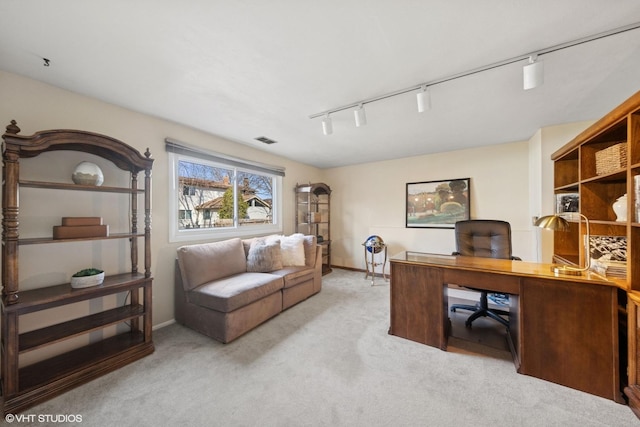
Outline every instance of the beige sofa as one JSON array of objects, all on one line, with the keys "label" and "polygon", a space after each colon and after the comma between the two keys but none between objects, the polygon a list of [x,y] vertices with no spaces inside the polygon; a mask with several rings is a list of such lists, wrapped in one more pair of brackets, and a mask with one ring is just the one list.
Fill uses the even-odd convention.
[{"label": "beige sofa", "polygon": [[322,254],[314,236],[293,235],[289,236],[273,236],[243,240],[236,238],[218,242],[181,246],[177,251],[175,282],[175,318],[177,322],[224,343],[228,343],[288,308],[321,291],[322,265]]}]

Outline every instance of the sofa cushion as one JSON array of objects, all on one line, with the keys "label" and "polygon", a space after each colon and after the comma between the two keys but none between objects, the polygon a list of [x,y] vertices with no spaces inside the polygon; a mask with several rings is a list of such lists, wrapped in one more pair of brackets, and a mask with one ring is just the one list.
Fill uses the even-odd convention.
[{"label": "sofa cushion", "polygon": [[236,238],[218,242],[182,246],[177,249],[178,260],[185,290],[191,290],[203,284],[225,277],[244,272],[246,272],[246,259],[241,239]]},{"label": "sofa cushion", "polygon": [[275,240],[268,242],[264,239],[260,238],[252,241],[247,257],[247,272],[268,272],[280,269],[283,267],[281,250],[279,240]]},{"label": "sofa cushion", "polygon": [[267,296],[282,289],[284,284],[283,278],[273,274],[263,273],[247,272],[235,275],[204,284],[190,291],[189,296],[190,302],[221,312],[230,312]]},{"label": "sofa cushion", "polygon": [[314,270],[305,266],[306,267],[292,266],[284,267],[281,269],[270,273],[282,277],[284,280],[284,288],[288,288],[299,284],[308,281],[312,281],[314,277]]}]

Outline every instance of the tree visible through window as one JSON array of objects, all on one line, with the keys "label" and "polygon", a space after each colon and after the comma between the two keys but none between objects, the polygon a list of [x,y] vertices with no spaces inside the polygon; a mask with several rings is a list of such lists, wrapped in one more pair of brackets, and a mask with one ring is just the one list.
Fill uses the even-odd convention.
[{"label": "tree visible through window", "polygon": [[178,218],[178,229],[229,228],[273,224],[274,177],[264,174],[195,161],[179,160],[177,166],[179,188],[183,189],[176,196],[179,213]]}]

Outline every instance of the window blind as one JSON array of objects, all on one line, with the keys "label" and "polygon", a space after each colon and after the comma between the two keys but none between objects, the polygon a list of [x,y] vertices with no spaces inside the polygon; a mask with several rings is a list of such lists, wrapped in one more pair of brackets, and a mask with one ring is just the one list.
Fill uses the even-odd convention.
[{"label": "window blind", "polygon": [[217,162],[236,167],[245,168],[278,176],[285,176],[285,168],[277,166],[269,165],[244,159],[238,158],[207,150],[203,148],[193,146],[183,142],[167,137],[165,140],[165,147],[167,152],[186,155],[206,160]]}]

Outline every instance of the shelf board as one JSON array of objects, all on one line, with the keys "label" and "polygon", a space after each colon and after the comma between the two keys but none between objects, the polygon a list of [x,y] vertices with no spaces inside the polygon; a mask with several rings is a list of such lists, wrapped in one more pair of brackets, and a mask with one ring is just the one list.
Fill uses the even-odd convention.
[{"label": "shelf board", "polygon": [[51,237],[26,238],[17,240],[19,245],[43,244],[50,243],[60,243],[73,242],[103,240],[123,239],[127,238],[140,237],[145,237],[145,233],[139,233],[135,234],[129,233],[113,233],[108,236],[94,237],[75,238],[65,239],[55,239]]},{"label": "shelf board", "polygon": [[63,183],[39,181],[23,180],[19,180],[19,186],[23,187],[66,190],[87,191],[101,192],[122,193],[144,193],[144,188],[134,190],[130,188],[124,187],[97,186],[76,184],[72,183]]},{"label": "shelf board", "polygon": [[583,179],[581,183],[585,184],[593,182],[620,182],[626,180],[627,172],[626,168],[609,173],[595,176]]},{"label": "shelf board", "polygon": [[19,352],[26,352],[32,350],[69,338],[103,328],[107,326],[120,323],[144,315],[144,307],[141,305],[127,305],[98,313],[49,326],[44,328],[20,334],[19,341]]},{"label": "shelf board", "polygon": [[628,223],[619,221],[602,220],[590,219],[589,221],[591,225],[596,225],[596,224],[600,225],[604,225],[620,227],[626,227]]},{"label": "shelf board", "polygon": [[151,286],[152,278],[145,278],[144,273],[124,273],[119,275],[106,276],[103,283],[100,285],[92,287],[75,289],[71,287],[69,283],[30,290],[18,292],[18,302],[4,307],[4,312],[16,312],[21,315],[27,313],[81,301],[136,289],[145,286]]},{"label": "shelf board", "polygon": [[[98,364],[107,362],[109,359],[132,350],[133,347],[145,344],[143,335],[139,330],[120,334],[48,359],[33,364],[20,369],[18,374],[19,380],[19,389],[20,393],[27,391],[69,376]],[[152,343],[148,342],[150,349],[149,354],[153,351]],[[125,364],[120,362],[110,371]],[[95,377],[103,373],[96,369]]]},{"label": "shelf board", "polygon": [[579,183],[577,182],[574,182],[563,185],[554,188],[554,191],[561,193],[566,192],[577,192],[579,187]]}]

